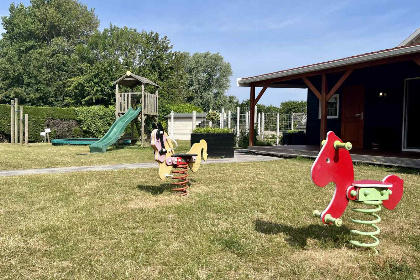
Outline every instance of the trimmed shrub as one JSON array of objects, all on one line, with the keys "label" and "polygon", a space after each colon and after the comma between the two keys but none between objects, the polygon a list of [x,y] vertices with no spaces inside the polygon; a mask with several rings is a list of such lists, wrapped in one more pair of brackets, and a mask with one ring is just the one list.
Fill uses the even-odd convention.
[{"label": "trimmed shrub", "polygon": [[[76,120],[76,116],[74,108],[66,108],[44,107],[24,106],[24,114],[29,114],[29,135],[28,137],[30,142],[39,142],[43,140],[40,134],[47,126],[47,120]],[[10,139],[10,105],[0,105],[0,132],[5,138]],[[58,129],[59,125],[58,123],[54,123],[58,127],[50,127],[52,131]]]},{"label": "trimmed shrub", "polygon": [[115,107],[107,107],[100,105],[102,106],[80,107],[74,108],[80,128],[82,131],[82,136],[90,138],[98,138],[103,136],[108,130],[115,121]]},{"label": "trimmed shrub", "polygon": [[[43,140],[40,134],[47,127],[51,129],[51,139],[60,138],[75,138],[84,137],[95,138],[102,137],[110,127],[115,120],[114,107],[96,106],[89,107],[69,108],[46,107],[24,106],[24,113],[29,115],[29,142],[39,142]],[[10,105],[0,104],[0,141],[10,141]]]},{"label": "trimmed shrub", "polygon": [[228,128],[218,128],[206,127],[200,128],[201,127],[194,129],[193,133],[209,134],[232,133],[232,131]]}]

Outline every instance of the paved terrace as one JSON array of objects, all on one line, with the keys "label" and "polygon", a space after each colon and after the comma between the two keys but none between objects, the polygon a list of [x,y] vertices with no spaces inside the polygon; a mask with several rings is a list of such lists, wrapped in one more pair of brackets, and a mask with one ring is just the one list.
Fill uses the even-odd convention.
[{"label": "paved terrace", "polygon": [[[9,176],[19,176],[24,175],[45,174],[65,173],[74,172],[97,171],[119,170],[124,169],[154,168],[158,168],[158,164],[155,162],[149,162],[145,163],[139,163],[125,164],[111,165],[89,166],[66,167],[35,169],[16,170],[12,170],[0,171],[0,177]],[[258,155],[247,153],[247,150],[236,150],[233,158],[208,159],[207,161],[203,161],[202,164],[213,164],[242,162],[263,161],[279,160],[279,157],[274,157],[268,156]]]},{"label": "paved terrace", "polygon": [[[386,166],[410,168],[420,169],[420,153],[410,152],[387,152],[376,150],[352,149],[350,152],[354,163],[361,163]],[[248,151],[253,154],[259,155],[274,156],[284,158],[302,157],[307,158],[315,159],[319,152],[320,148],[316,146],[298,145],[292,145],[290,146],[256,146],[248,147]]]}]

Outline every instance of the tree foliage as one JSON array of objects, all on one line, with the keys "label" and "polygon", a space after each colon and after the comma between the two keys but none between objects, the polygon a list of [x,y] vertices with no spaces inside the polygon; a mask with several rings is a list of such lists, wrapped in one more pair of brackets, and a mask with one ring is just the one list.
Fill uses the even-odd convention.
[{"label": "tree foliage", "polygon": [[11,15],[2,17],[2,22],[5,32],[0,42],[0,74],[2,78],[0,82],[1,100],[6,102],[12,97],[17,97],[21,99],[22,104],[43,105],[67,105],[70,97],[65,94],[69,79],[77,73],[77,60],[74,54],[74,50],[77,45],[86,42],[89,36],[97,29],[99,22],[93,11],[88,10],[86,6],[74,0],[32,0],[30,6],[26,7],[22,4],[17,5],[11,4],[9,11]]},{"label": "tree foliage", "polygon": [[303,112],[306,113],[307,111],[307,102],[305,101],[285,101],[280,104],[280,108],[279,113],[284,114],[299,113]]},{"label": "tree foliage", "polygon": [[[275,113],[286,114],[306,112],[307,110],[307,105],[306,101],[285,101],[280,104],[280,108],[272,105],[268,105],[259,104],[257,105],[258,109],[258,112],[263,112],[266,114]],[[249,99],[247,99],[240,103],[239,106],[241,110],[241,112],[250,110],[249,109],[250,103]]]},{"label": "tree foliage", "polygon": [[232,105],[237,101],[235,97],[229,97],[224,95],[229,88],[230,77],[232,74],[230,63],[224,61],[223,57],[218,53],[213,54],[209,52],[203,53],[195,53],[191,56],[187,54],[186,71],[188,75],[187,80],[187,88],[188,92],[187,101],[197,105],[207,111],[211,109],[219,109],[223,107],[231,109],[228,105]]},{"label": "tree foliage", "polygon": [[183,60],[184,54],[172,51],[172,46],[166,36],[162,37],[156,32],[139,32],[135,29],[125,27],[121,28],[112,25],[101,32],[97,32],[90,37],[87,44],[78,46],[76,51],[81,70],[80,74],[71,79],[71,83],[68,89],[76,104],[90,105],[95,104],[109,105],[115,102],[115,95],[112,83],[128,70],[140,76],[146,77],[160,86],[159,93],[162,100],[171,99],[175,101],[182,99],[182,87],[185,75]]},{"label": "tree foliage", "polygon": [[231,67],[220,54],[202,53],[191,54],[174,51],[169,38],[152,31],[148,32],[126,27],[118,27],[112,24],[102,31],[98,31],[99,21],[93,10],[76,0],[31,0],[30,5],[26,7],[22,4],[10,4],[9,16],[1,17],[4,31],[0,43],[0,103],[7,103],[12,98],[17,97],[23,105],[54,106],[78,106],[101,105],[108,106],[114,104],[115,95],[112,83],[128,70],[140,76],[146,77],[159,85],[159,105],[174,103],[191,103],[206,110],[224,108],[232,110],[238,102],[234,96],[226,96],[232,73]]}]

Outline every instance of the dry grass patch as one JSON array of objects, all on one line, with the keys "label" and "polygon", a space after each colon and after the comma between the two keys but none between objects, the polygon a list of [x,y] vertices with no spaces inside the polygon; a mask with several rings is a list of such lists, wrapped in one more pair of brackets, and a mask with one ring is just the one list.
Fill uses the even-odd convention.
[{"label": "dry grass patch", "polygon": [[[382,210],[380,255],[375,256],[368,250],[351,248],[349,230],[355,226],[348,219],[354,215],[348,210],[343,217],[344,225],[340,228],[324,226],[316,219],[311,217],[312,210],[325,208],[334,192],[333,187],[319,188],[313,185],[309,177],[311,161],[294,159],[281,161],[203,165],[198,172],[191,175],[190,196],[180,197],[170,191],[171,187],[157,179],[157,169],[148,169],[76,173],[0,178],[0,275],[7,279],[31,278],[76,279],[350,279],[418,279],[420,275],[418,241],[420,212],[417,207],[420,191],[418,184],[420,178],[419,174],[399,173],[405,180],[405,192],[402,203],[393,211]],[[380,179],[396,170],[364,166],[356,166],[356,175],[362,178]]]},{"label": "dry grass patch", "polygon": [[[95,153],[91,154],[89,151],[89,146],[72,146],[68,145],[62,146],[53,146],[47,143],[32,143],[28,146],[6,144],[0,144],[0,170],[30,169],[37,168],[65,167],[72,166],[85,166],[102,165],[127,163],[150,162],[154,161],[153,150],[147,142],[143,149],[138,145],[126,146],[119,148],[112,146],[108,149],[106,153]],[[184,152],[188,150],[190,146],[189,141],[178,141],[179,145],[177,152]]]}]

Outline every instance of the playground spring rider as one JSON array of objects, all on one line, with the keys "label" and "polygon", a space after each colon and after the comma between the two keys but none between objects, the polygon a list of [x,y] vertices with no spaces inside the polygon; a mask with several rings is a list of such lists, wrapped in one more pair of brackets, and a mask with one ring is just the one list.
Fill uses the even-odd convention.
[{"label": "playground spring rider", "polygon": [[371,243],[364,243],[359,241],[351,240],[350,243],[356,246],[373,248],[379,244],[379,240],[375,235],[379,234],[380,230],[376,224],[382,220],[376,213],[381,210],[381,205],[384,205],[388,210],[393,210],[402,198],[403,190],[403,180],[395,175],[390,175],[386,177],[382,181],[368,180],[354,181],[354,172],[352,160],[349,151],[352,146],[350,142],[344,143],[331,131],[327,133],[327,140],[323,141],[321,150],[312,167],[311,172],[311,177],[313,182],[320,187],[324,187],[331,182],[335,183],[336,187],[334,195],[326,209],[322,212],[315,210],[312,215],[319,217],[324,224],[333,224],[337,226],[342,226],[342,221],[340,218],[347,206],[349,200],[367,205],[373,206],[376,208],[365,209],[367,208],[352,208],[353,211],[370,215],[374,217],[374,220],[366,221],[352,219],[353,223],[369,225],[376,230],[369,233],[357,230],[351,230],[352,234],[367,236],[375,240]]},{"label": "playground spring rider", "polygon": [[[205,140],[202,140],[198,143],[193,144],[189,152],[185,154],[174,154],[174,149],[172,141],[164,131],[160,123],[154,126],[151,137],[151,144],[155,151],[155,159],[159,164],[159,176],[161,180],[165,180],[167,176],[178,181],[173,183],[176,187],[171,191],[180,191],[182,196],[189,194],[187,190],[189,181],[188,178],[188,168],[195,172],[200,168],[201,159],[207,160],[207,144]],[[176,175],[171,175],[171,171]],[[177,169],[172,171],[173,168]]]}]

